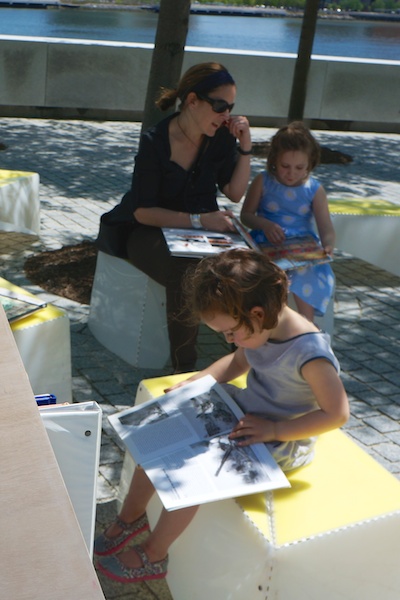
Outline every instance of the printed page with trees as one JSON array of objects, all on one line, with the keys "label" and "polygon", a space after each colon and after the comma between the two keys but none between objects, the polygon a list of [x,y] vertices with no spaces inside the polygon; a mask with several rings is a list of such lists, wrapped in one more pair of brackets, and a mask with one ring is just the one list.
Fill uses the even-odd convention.
[{"label": "printed page with trees", "polygon": [[169,392],[162,396],[108,417],[110,422],[135,460],[144,469],[154,485],[165,508],[171,510],[228,498],[241,496],[290,486],[286,477],[271,455],[265,444],[260,443],[242,447],[227,437],[243,414],[237,405],[222,386],[215,382],[213,377],[207,376]]}]

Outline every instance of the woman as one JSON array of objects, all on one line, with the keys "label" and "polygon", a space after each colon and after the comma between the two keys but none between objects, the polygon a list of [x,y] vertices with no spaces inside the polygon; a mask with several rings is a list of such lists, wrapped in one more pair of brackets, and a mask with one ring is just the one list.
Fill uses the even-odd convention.
[{"label": "woman", "polygon": [[[116,255],[129,258],[133,265],[166,288],[167,320],[172,364],[176,373],[195,369],[197,327],[187,324],[182,300],[181,281],[187,268],[195,259],[171,256],[160,228],[165,227],[204,229],[222,232],[235,230],[230,219],[231,211],[219,211],[216,197],[218,189],[233,202],[239,202],[246,189],[250,173],[251,138],[247,117],[231,115],[236,95],[235,82],[225,67],[217,63],[204,63],[193,66],[183,76],[175,90],[163,89],[156,105],[162,110],[167,110],[180,101],[178,112],[166,118],[142,135],[139,151],[136,157],[131,189],[123,198],[121,204],[102,217],[102,225],[123,227],[124,239]],[[98,247],[110,252],[107,240],[99,236]]]}]

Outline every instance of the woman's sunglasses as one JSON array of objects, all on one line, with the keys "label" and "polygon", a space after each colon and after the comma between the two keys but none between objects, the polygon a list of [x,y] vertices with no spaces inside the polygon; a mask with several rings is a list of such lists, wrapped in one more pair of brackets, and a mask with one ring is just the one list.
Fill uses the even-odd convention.
[{"label": "woman's sunglasses", "polygon": [[230,104],[225,101],[226,100],[212,98],[206,95],[201,95],[203,94],[196,93],[198,98],[205,101],[210,104],[213,111],[220,114],[226,111],[231,112],[234,106],[234,103]]}]

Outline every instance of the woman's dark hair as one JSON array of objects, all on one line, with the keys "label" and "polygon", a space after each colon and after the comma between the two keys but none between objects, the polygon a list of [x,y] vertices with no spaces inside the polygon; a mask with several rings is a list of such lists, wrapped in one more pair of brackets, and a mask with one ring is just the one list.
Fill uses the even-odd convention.
[{"label": "woman's dark hair", "polygon": [[301,121],[295,121],[280,129],[272,138],[267,160],[267,169],[270,174],[274,174],[276,170],[276,166],[279,155],[288,151],[300,151],[305,153],[308,157],[309,162],[308,167],[308,171],[312,171],[320,162],[320,145]]},{"label": "woman's dark hair", "polygon": [[187,313],[193,315],[193,321],[198,322],[207,315],[222,314],[227,314],[237,321],[237,327],[245,326],[250,333],[254,332],[250,312],[253,307],[263,307],[265,315],[263,328],[272,330],[277,324],[278,316],[287,301],[288,289],[288,282],[286,273],[269,260],[265,255],[254,250],[238,249],[233,249],[202,259],[195,268],[187,272],[183,287],[185,295]]},{"label": "woman's dark hair", "polygon": [[191,92],[197,92],[205,95],[222,85],[235,85],[233,78],[224,66],[215,62],[208,62],[195,65],[188,69],[181,78],[176,89],[172,89],[162,88],[159,96],[156,101],[156,105],[160,110],[164,111],[174,106],[177,100],[180,100],[179,110],[181,108],[187,96]]}]

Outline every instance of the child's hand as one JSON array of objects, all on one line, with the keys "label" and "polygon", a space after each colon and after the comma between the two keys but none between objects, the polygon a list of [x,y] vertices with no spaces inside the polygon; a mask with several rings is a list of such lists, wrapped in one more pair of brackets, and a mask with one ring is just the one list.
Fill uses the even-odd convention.
[{"label": "child's hand", "polygon": [[275,426],[274,422],[264,418],[249,414],[242,417],[229,436],[229,439],[236,440],[238,446],[245,446],[256,443],[263,442],[270,442],[275,440]]},{"label": "child's hand", "polygon": [[330,245],[325,245],[324,247],[324,251],[328,256],[333,257],[334,247]]},{"label": "child's hand", "polygon": [[263,230],[268,241],[273,244],[277,245],[281,243],[285,240],[285,232],[281,226],[271,221],[267,220],[263,227]]}]

